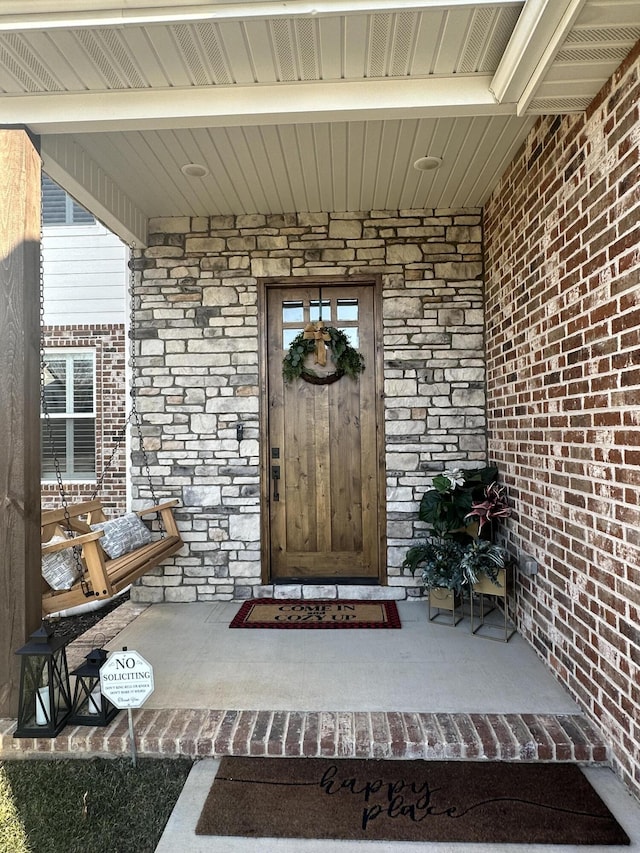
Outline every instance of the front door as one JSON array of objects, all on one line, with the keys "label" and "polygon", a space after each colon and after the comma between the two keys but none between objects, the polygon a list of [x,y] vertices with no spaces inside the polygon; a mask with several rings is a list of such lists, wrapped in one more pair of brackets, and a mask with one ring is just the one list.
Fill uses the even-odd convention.
[{"label": "front door", "polygon": [[[382,475],[379,376],[376,336],[376,282],[354,284],[307,281],[301,286],[265,283],[266,322],[264,348],[266,372],[266,433],[269,441],[265,450],[265,554],[270,582],[311,582],[377,583],[384,580],[384,510],[380,501]],[[353,347],[364,357],[365,369],[355,380],[347,376],[325,384],[315,384],[300,377],[285,383],[281,367],[291,341],[311,323],[321,321],[346,333]],[[325,369],[314,364],[314,355],[308,355],[308,366],[322,376],[336,372],[329,353]]]}]

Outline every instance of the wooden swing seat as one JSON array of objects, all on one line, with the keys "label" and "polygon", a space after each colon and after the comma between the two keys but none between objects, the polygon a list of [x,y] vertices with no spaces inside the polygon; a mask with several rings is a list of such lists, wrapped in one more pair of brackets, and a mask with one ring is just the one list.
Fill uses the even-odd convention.
[{"label": "wooden swing seat", "polygon": [[179,502],[174,500],[137,511],[137,515],[142,518],[153,513],[159,514],[166,535],[114,559],[109,558],[100,545],[99,539],[104,535],[102,530],[92,531],[89,525],[107,521],[101,501],[97,499],[67,506],[68,522],[64,509],[44,510],[41,517],[41,541],[46,544],[54,535],[68,531],[69,526],[78,535],[64,542],[43,545],[42,554],[50,553],[74,547],[81,547],[81,556],[84,575],[68,590],[52,590],[43,578],[42,610],[44,616],[97,600],[111,598],[180,549],[183,543],[173,515],[173,509]]}]

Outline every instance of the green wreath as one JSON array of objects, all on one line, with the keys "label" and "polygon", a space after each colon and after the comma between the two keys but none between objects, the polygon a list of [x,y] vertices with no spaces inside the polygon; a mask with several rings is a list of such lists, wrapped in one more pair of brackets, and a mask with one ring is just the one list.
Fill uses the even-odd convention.
[{"label": "green wreath", "polygon": [[322,377],[304,365],[306,357],[315,351],[316,343],[313,338],[305,338],[303,331],[294,338],[283,361],[283,375],[285,382],[289,383],[299,377],[313,384],[330,384],[345,375],[355,380],[364,369],[365,365],[363,356],[351,346],[345,333],[333,327],[328,326],[323,328],[329,337],[327,345],[336,369],[334,373]]}]

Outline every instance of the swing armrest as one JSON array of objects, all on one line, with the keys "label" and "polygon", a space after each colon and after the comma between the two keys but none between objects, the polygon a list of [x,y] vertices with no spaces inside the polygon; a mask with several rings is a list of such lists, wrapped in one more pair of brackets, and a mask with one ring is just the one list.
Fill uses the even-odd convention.
[{"label": "swing armrest", "polygon": [[106,569],[104,555],[97,541],[105,535],[102,530],[97,530],[64,541],[42,546],[42,553],[47,554],[75,547],[81,547],[86,574],[94,591],[99,591],[101,597],[109,596],[113,594],[112,586]]},{"label": "swing armrest", "polygon": [[84,534],[79,536],[51,544],[42,544],[42,553],[47,554],[78,546],[83,546],[87,543],[101,538],[104,534],[102,530]]},{"label": "swing armrest", "polygon": [[153,513],[161,515],[162,524],[167,535],[179,537],[180,535],[173,514],[173,508],[179,504],[178,499],[173,499],[158,505],[139,510],[135,513],[140,517]]},{"label": "swing armrest", "polygon": [[173,499],[164,503],[141,509],[136,511],[136,514],[140,517],[148,514],[153,513],[161,512],[167,509],[178,505],[179,501],[177,499]]}]

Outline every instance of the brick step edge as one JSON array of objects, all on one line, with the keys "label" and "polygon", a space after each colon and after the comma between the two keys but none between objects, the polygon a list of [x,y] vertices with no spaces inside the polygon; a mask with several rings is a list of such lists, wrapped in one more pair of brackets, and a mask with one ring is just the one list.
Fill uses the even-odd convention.
[{"label": "brick step edge", "polygon": [[[229,710],[133,710],[137,755],[208,757],[221,755],[449,760],[570,761],[588,764],[610,764],[609,748],[598,731],[583,715],[527,714],[475,714],[453,713],[250,711]],[[129,755],[128,714],[122,710],[108,727],[67,726],[56,738],[13,738],[15,720],[0,720],[0,758],[6,759],[47,755],[85,757],[97,755]]]}]

